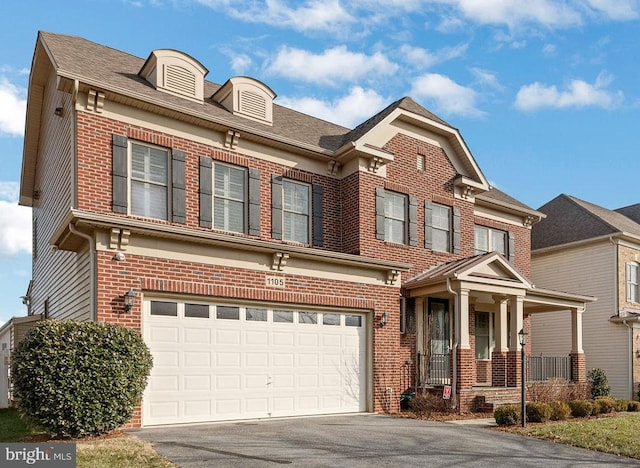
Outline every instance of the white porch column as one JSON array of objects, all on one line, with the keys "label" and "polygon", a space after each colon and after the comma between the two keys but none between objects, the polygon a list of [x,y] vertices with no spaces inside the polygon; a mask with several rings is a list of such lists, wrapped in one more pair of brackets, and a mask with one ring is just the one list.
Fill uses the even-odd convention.
[{"label": "white porch column", "polygon": [[507,328],[508,320],[507,314],[508,304],[508,298],[500,298],[499,303],[499,308],[495,323],[495,352],[508,352],[508,326]]},{"label": "white porch column", "polygon": [[470,349],[469,330],[469,289],[460,289],[458,292],[458,300],[456,306],[456,335],[458,346],[462,349]]},{"label": "white porch column", "polygon": [[518,333],[523,327],[523,304],[524,296],[514,296],[510,299],[511,311],[510,334],[511,343],[510,350],[513,351],[519,351],[521,348],[519,341]]},{"label": "white porch column", "polygon": [[572,308],[571,311],[571,320],[572,342],[572,346],[571,353],[583,353],[582,340],[582,314],[584,311],[584,309],[578,308]]}]

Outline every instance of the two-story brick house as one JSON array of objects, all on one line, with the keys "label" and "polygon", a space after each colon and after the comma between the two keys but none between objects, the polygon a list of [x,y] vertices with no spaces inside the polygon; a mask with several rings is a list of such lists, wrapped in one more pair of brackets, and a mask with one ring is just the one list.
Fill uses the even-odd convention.
[{"label": "two-story brick house", "polygon": [[581,312],[588,297],[535,289],[530,282],[530,226],[543,215],[490,186],[458,131],[409,98],[403,98],[351,130],[277,105],[274,91],[256,79],[235,76],[221,86],[204,80],[207,69],[192,57],[174,50],[155,50],[144,60],[78,37],[41,32],[38,36],[30,78],[20,203],[33,207],[34,245],[30,311],[50,318],[109,321],[140,330],[154,355],[154,366],[142,405],[131,424],[144,425],[362,411],[396,412],[404,391],[452,386],[453,399],[460,410],[470,410],[493,388],[517,390],[520,380],[518,331],[529,326],[529,314],[558,310],[570,311],[574,326],[569,333],[577,378],[584,378],[580,330]]}]

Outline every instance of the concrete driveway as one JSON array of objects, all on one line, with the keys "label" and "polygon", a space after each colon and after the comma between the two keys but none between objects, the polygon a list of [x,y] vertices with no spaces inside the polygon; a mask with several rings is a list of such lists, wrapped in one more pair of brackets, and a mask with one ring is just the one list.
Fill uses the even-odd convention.
[{"label": "concrete driveway", "polygon": [[514,435],[477,426],[423,421],[370,414],[347,415],[184,426],[170,426],[130,430],[133,434],[152,443],[156,450],[182,467],[276,467],[282,465],[297,467],[403,467],[418,466],[513,467],[640,466],[639,461]]}]

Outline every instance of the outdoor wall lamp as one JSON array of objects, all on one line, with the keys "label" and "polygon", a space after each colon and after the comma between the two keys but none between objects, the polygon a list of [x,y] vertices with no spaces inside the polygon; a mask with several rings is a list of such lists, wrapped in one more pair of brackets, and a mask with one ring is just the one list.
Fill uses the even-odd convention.
[{"label": "outdoor wall lamp", "polygon": [[385,326],[386,326],[388,319],[388,312],[386,311],[384,311],[381,316],[380,320],[378,324],[378,327],[381,328]]},{"label": "outdoor wall lamp", "polygon": [[132,288],[130,288],[130,290],[125,293],[124,296],[124,308],[125,312],[130,312],[132,309],[135,303],[135,294]]},{"label": "outdoor wall lamp", "polygon": [[54,114],[59,117],[62,117],[63,115],[63,107],[56,107],[54,111]]},{"label": "outdoor wall lamp", "polygon": [[526,427],[526,372],[525,368],[526,364],[525,355],[525,348],[527,340],[528,334],[523,327],[518,333],[519,342],[521,346],[521,419],[522,427]]}]

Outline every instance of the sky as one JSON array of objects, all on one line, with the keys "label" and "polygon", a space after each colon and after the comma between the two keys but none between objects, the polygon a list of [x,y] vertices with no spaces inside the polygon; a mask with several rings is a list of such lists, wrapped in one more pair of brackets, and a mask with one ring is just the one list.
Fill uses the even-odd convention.
[{"label": "sky", "polygon": [[31,209],[18,206],[26,101],[30,66],[38,30],[75,35],[146,59],[153,49],[172,48],[189,54],[210,70],[206,79],[221,84],[233,76],[246,75],[261,80],[277,93],[276,103],[352,128],[399,98],[409,96],[457,128],[491,184],[535,209],[563,192],[612,209],[640,202],[637,183],[640,163],[635,137],[640,127],[640,0],[107,0],[4,0],[0,6],[0,200],[0,323],[27,313],[19,296],[25,295],[31,275]]}]

